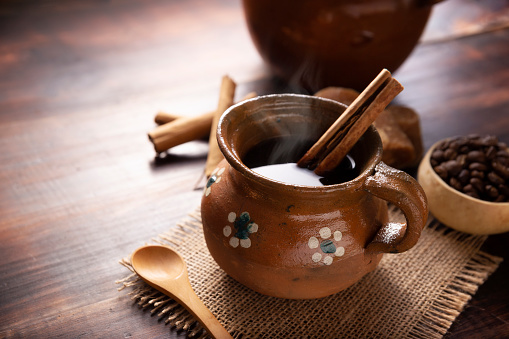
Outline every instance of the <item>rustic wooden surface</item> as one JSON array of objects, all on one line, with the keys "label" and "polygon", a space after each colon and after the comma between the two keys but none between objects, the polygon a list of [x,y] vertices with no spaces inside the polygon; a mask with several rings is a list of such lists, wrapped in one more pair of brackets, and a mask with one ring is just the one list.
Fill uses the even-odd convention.
[{"label": "rustic wooden surface", "polygon": [[[127,274],[117,261],[152,237],[168,229],[200,203],[201,191],[193,190],[203,171],[207,150],[206,142],[198,141],[174,148],[164,159],[157,159],[145,133],[154,127],[153,118],[158,109],[190,116],[209,111],[216,106],[221,76],[228,73],[238,84],[237,98],[255,89],[259,94],[296,91],[271,76],[253,47],[244,24],[240,1],[233,0],[47,1],[3,1],[0,5],[0,281],[0,337],[180,337],[155,316],[151,317],[130,301],[125,293],[118,293],[114,281]],[[451,0],[437,5],[424,41],[394,75],[407,87],[397,101],[415,108],[421,115],[424,143],[427,148],[437,140],[454,135],[473,133],[493,133],[509,144],[509,37],[507,1],[484,1]],[[489,237],[483,249],[506,260],[480,289],[450,329],[449,338],[509,337],[509,237],[507,233]]]}]

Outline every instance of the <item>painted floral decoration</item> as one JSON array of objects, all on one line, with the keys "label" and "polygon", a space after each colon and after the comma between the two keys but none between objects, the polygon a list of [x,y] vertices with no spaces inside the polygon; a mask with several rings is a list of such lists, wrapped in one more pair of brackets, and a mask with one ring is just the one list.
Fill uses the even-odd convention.
[{"label": "painted floral decoration", "polygon": [[237,217],[236,212],[230,212],[228,216],[228,221],[233,224],[233,229],[230,225],[226,225],[223,229],[223,233],[225,237],[230,237],[229,242],[230,245],[235,248],[239,246],[239,245],[244,248],[249,248],[251,245],[251,239],[248,237],[253,233],[258,232],[258,225],[250,220],[250,216],[248,212],[243,212]]},{"label": "painted floral decoration", "polygon": [[216,168],[211,174],[206,184],[204,191],[204,195],[207,196],[211,193],[212,185],[215,184],[219,183],[221,179],[221,175],[225,172],[225,168]]},{"label": "painted floral decoration", "polygon": [[342,238],[342,234],[341,231],[335,231],[333,234],[329,227],[324,227],[319,230],[320,239],[317,237],[310,237],[308,243],[309,249],[318,249],[312,256],[313,262],[318,262],[323,261],[324,264],[328,265],[332,264],[335,257],[340,257],[344,255],[345,251],[344,247],[336,246],[335,242],[339,242]]}]

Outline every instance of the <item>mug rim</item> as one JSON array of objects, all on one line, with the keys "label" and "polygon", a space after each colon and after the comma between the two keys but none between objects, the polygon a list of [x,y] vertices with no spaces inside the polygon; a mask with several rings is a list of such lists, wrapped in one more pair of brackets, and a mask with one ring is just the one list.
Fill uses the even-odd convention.
[{"label": "mug rim", "polygon": [[347,107],[346,105],[334,100],[315,96],[302,94],[285,93],[283,94],[272,94],[260,96],[240,102],[228,108],[221,116],[218,123],[216,136],[219,147],[227,162],[236,170],[252,181],[257,182],[266,186],[276,188],[289,188],[293,189],[297,187],[300,189],[312,192],[324,192],[334,190],[345,190],[354,187],[360,187],[366,178],[374,172],[376,164],[380,163],[382,156],[382,143],[379,135],[375,127],[372,124],[365,133],[370,133],[374,134],[379,146],[375,151],[373,157],[367,161],[366,166],[356,177],[348,181],[335,184],[316,186],[294,184],[272,179],[257,173],[243,163],[242,159],[230,149],[227,139],[223,132],[228,130],[228,117],[235,113],[243,107],[267,101],[276,98],[291,101],[301,100],[303,103],[313,101],[320,101],[344,111]]}]

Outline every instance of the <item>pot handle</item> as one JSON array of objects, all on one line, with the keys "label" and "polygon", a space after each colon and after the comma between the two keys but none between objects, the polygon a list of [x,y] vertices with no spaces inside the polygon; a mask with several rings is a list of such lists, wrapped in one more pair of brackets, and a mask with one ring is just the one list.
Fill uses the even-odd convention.
[{"label": "pot handle", "polygon": [[373,240],[367,245],[366,250],[373,252],[398,253],[406,251],[414,246],[417,242],[420,236],[422,230],[426,223],[428,214],[427,200],[424,192],[422,188],[415,179],[405,172],[390,167],[381,161],[375,168],[375,173],[364,181],[363,189],[377,197],[392,203],[401,209],[406,219],[406,224],[394,223],[389,222],[381,227]]}]

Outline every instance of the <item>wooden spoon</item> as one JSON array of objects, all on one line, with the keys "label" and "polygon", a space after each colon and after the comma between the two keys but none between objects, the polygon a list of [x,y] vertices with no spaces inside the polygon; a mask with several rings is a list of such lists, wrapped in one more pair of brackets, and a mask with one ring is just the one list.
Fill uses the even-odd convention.
[{"label": "wooden spoon", "polygon": [[232,338],[224,328],[206,307],[194,292],[188,279],[186,264],[181,256],[170,248],[165,246],[155,245],[148,245],[138,249],[131,255],[131,263],[136,273],[148,284],[159,291],[171,297],[188,310],[200,323],[213,338]]}]

